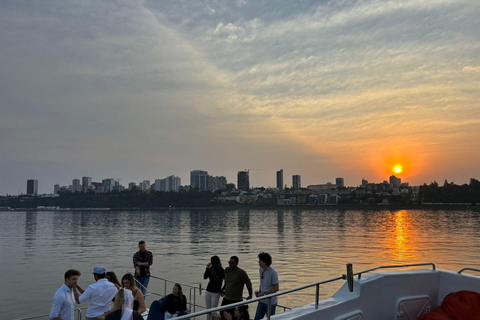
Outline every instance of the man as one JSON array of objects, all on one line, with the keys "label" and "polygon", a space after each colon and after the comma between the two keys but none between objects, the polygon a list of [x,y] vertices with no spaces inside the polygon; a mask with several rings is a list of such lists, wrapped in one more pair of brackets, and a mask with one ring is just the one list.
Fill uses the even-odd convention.
[{"label": "man", "polygon": [[77,285],[76,288],[81,294],[80,296],[75,289],[75,300],[80,304],[90,300],[85,319],[88,320],[96,320],[98,319],[111,309],[111,303],[118,291],[114,284],[110,282],[105,278],[106,270],[104,267],[98,266],[94,268],[93,276],[96,282],[84,290]]},{"label": "man", "polygon": [[146,250],[146,246],[145,241],[140,241],[138,245],[139,249],[140,250],[133,255],[133,262],[135,269],[135,278],[141,285],[139,286],[144,296],[146,295],[150,277],[150,267],[153,263],[153,254],[149,251]]},{"label": "man", "polygon": [[[267,253],[262,252],[258,255],[259,261],[258,261],[260,268],[259,270],[260,274],[260,283],[259,292],[255,294],[260,297],[275,293],[279,291],[279,281],[277,272],[271,267],[272,261],[272,257]],[[263,318],[267,314],[268,308],[268,299],[258,301],[258,304],[254,320],[258,320]],[[278,297],[271,298],[271,303],[270,314],[274,316],[275,311],[278,301]]]},{"label": "man", "polygon": [[[246,272],[242,269],[238,268],[239,258],[233,255],[228,262],[229,266],[225,270],[225,284],[222,290],[222,295],[224,295],[222,302],[222,306],[238,302],[243,301],[243,293],[244,287],[246,284],[249,294],[247,299],[252,299],[252,285],[250,280]],[[234,309],[226,310],[233,315]],[[224,316],[222,312],[222,319],[224,319]]]},{"label": "man", "polygon": [[53,300],[51,311],[49,317],[50,320],[74,320],[74,311],[75,303],[74,290],[77,285],[78,281],[81,274],[78,270],[70,269],[65,272],[64,277],[64,285],[56,291]]}]

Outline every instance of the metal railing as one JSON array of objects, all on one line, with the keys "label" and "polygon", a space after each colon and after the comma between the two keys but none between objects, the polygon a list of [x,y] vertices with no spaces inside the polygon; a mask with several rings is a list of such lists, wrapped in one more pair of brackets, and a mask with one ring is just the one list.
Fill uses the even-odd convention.
[{"label": "metal railing", "polygon": [[462,269],[456,273],[461,274],[462,274],[463,271],[473,271],[480,272],[480,269],[468,268],[464,268]]},{"label": "metal railing", "polygon": [[[267,316],[267,320],[270,320],[271,316],[270,312],[272,303],[272,298],[286,295],[295,292],[315,287],[315,301],[314,305],[315,309],[318,309],[320,300],[320,286],[324,284],[335,282],[341,280],[347,280],[349,287],[349,291],[353,292],[353,276],[358,275],[358,280],[360,280],[362,274],[384,269],[388,269],[425,266],[432,266],[433,271],[435,271],[435,264],[431,263],[425,263],[421,264],[394,265],[390,266],[382,266],[354,273],[353,272],[353,268],[351,264],[347,264],[347,274],[334,278],[294,288],[260,297],[210,309],[202,311],[195,312],[195,307],[206,307],[197,305],[195,299],[197,288],[200,296],[202,289],[201,284],[195,285],[184,284],[180,283],[184,287],[189,288],[190,302],[193,296],[193,304],[191,301],[190,304],[192,313],[176,318],[176,320],[180,320],[194,318],[198,316],[207,315],[208,320],[210,320],[210,316],[212,313],[232,309],[238,306],[249,304],[264,300],[268,300]],[[167,283],[178,283],[178,282],[158,277],[150,276],[153,278],[164,281],[165,288],[163,297],[167,295],[166,287]],[[44,315],[15,319],[18,320],[29,320],[48,316],[48,314]],[[77,312],[78,320],[82,320],[82,310],[80,309],[75,309]],[[464,270],[480,271],[479,269],[465,268],[458,272],[459,274]],[[161,294],[152,292],[148,292],[146,293],[161,296]],[[284,309],[289,307],[283,307]]]},{"label": "metal railing", "polygon": [[[362,271],[357,273],[353,273],[353,268],[351,264],[347,264],[347,274],[345,274],[340,277],[330,279],[287,290],[264,296],[227,305],[214,308],[199,312],[178,317],[174,320],[180,320],[194,318],[198,316],[207,315],[208,320],[210,320],[210,313],[219,312],[231,309],[240,306],[257,302],[263,300],[268,299],[267,320],[270,320],[271,316],[270,312],[271,308],[271,298],[278,297],[302,290],[308,289],[314,287],[316,288],[314,308],[318,309],[319,305],[320,285],[338,281],[339,280],[344,280],[353,279],[353,275],[358,275],[358,279],[360,279],[362,274],[382,269],[402,268],[409,267],[432,266],[434,272],[436,266],[432,263],[426,263],[422,264],[412,264],[402,265],[382,266]],[[350,283],[349,286],[349,291],[353,292],[353,280],[350,289]]]}]

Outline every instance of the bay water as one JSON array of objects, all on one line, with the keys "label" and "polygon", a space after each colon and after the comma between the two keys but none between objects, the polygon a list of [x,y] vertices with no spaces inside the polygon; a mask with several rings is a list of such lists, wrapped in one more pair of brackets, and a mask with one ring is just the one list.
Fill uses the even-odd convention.
[{"label": "bay water", "polygon": [[[226,209],[138,211],[12,211],[0,212],[0,283],[4,286],[0,293],[0,319],[13,319],[49,313],[54,292],[63,284],[63,273],[72,267],[82,272],[79,283],[84,289],[93,282],[93,267],[100,265],[116,273],[119,279],[127,272],[133,272],[132,256],[138,249],[138,241],[145,240],[148,250],[153,251],[154,261],[151,270],[153,276],[188,284],[206,287],[207,281],[203,279],[204,268],[211,256],[218,255],[225,267],[230,256],[235,255],[240,259],[239,267],[246,271],[252,280],[254,291],[259,287],[258,252],[269,252],[273,258],[273,265],[279,274],[281,291],[314,282],[340,276],[345,273],[345,263],[353,263],[354,272],[382,265],[395,265],[432,262],[439,268],[457,271],[464,267],[480,268],[480,211],[475,209],[455,210],[389,210],[289,209],[272,210],[250,209]],[[280,298],[279,305],[295,307],[314,302],[314,288]],[[345,281],[341,281],[320,287],[321,299],[331,296]],[[157,279],[151,279],[148,289],[152,293],[165,294],[164,282]],[[146,298],[147,306],[159,296],[152,294]],[[204,294],[196,297],[196,303],[203,305]],[[171,292],[170,282],[165,290]]]}]

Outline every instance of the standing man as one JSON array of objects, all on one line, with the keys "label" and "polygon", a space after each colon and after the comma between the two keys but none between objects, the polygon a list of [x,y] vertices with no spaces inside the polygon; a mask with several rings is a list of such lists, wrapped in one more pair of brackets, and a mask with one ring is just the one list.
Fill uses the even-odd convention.
[{"label": "standing man", "polygon": [[79,278],[81,274],[79,271],[72,269],[65,271],[64,278],[64,285],[56,291],[53,299],[53,303],[49,317],[50,320],[74,320],[74,311],[75,303],[74,290],[77,285]]},{"label": "standing man", "polygon": [[[252,285],[250,280],[246,272],[238,267],[239,259],[237,256],[232,256],[228,262],[229,266],[225,270],[225,284],[222,290],[222,294],[224,297],[222,301],[222,306],[238,302],[243,301],[243,293],[244,287],[246,284],[249,294],[247,299],[252,299]],[[225,310],[233,315],[234,309]],[[222,312],[222,319],[224,319],[224,316]]]},{"label": "standing man", "polygon": [[[260,268],[259,270],[260,274],[260,284],[259,291],[256,295],[260,297],[275,293],[279,291],[279,280],[277,272],[271,267],[272,261],[272,257],[267,253],[262,252],[258,255],[259,261],[258,261]],[[258,301],[258,304],[254,320],[258,320],[263,318],[267,314],[268,308],[268,299]],[[276,296],[271,299],[271,304],[270,315],[274,315],[278,300]]]},{"label": "standing man", "polygon": [[146,246],[145,241],[140,241],[138,245],[139,249],[140,250],[133,255],[133,262],[135,269],[135,279],[141,284],[140,288],[144,296],[146,295],[150,277],[150,267],[153,263],[153,254],[149,251],[146,250]]},{"label": "standing man", "polygon": [[111,303],[118,291],[114,284],[110,282],[105,278],[106,270],[104,267],[98,266],[94,268],[93,275],[96,283],[92,284],[84,291],[77,283],[76,289],[82,294],[80,296],[75,289],[75,300],[80,304],[89,301],[89,305],[87,311],[85,319],[88,320],[97,320],[111,309]]}]

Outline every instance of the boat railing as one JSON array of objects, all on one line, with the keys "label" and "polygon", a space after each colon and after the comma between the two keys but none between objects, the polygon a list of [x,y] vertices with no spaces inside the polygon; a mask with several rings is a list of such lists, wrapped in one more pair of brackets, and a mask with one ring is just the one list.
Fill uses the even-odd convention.
[{"label": "boat railing", "polygon": [[[358,275],[358,279],[360,280],[362,274],[379,270],[384,269],[429,266],[435,271],[435,264],[431,263],[424,263],[420,264],[395,265],[387,266],[382,266],[354,273],[353,270],[352,264],[346,264],[347,274],[334,278],[317,282],[268,295],[214,308],[203,310],[204,311],[195,312],[195,307],[206,308],[195,303],[196,290],[198,290],[200,295],[202,290],[201,284],[196,285],[180,284],[190,289],[190,302],[193,298],[193,303],[189,303],[192,313],[176,318],[176,320],[190,319],[201,316],[206,315],[208,320],[210,320],[212,313],[233,309],[237,306],[268,300],[267,316],[267,320],[270,320],[271,316],[270,311],[271,313],[272,298],[287,295],[299,291],[315,287],[316,290],[315,295],[314,309],[318,309],[320,300],[320,286],[329,283],[336,282],[340,280],[347,280],[350,292],[353,292],[353,276]],[[165,288],[164,295],[157,293],[150,292],[149,294],[164,296],[166,295],[166,285],[169,283],[178,283],[178,282],[158,277],[150,276],[158,280],[164,281]],[[49,315],[44,315],[26,318],[16,319],[17,320],[29,320],[47,316]],[[78,320],[82,319],[81,309],[75,309],[80,311]],[[466,268],[459,271],[460,272],[466,270],[473,270],[470,268]],[[474,271],[480,271],[480,270],[474,269]]]},{"label": "boat railing", "polygon": [[410,267],[432,266],[432,269],[435,270],[435,264],[431,263],[424,263],[420,264],[395,265],[387,266],[383,266],[365,270],[354,274],[352,264],[346,264],[347,274],[342,275],[342,276],[314,283],[298,287],[260,297],[247,300],[236,303],[218,307],[195,313],[177,317],[176,320],[180,320],[193,318],[204,315],[207,315],[207,319],[210,320],[212,313],[225,311],[242,305],[249,304],[264,300],[268,300],[267,314],[266,316],[267,320],[270,320],[271,316],[270,311],[271,313],[272,298],[282,296],[299,291],[315,287],[316,290],[314,308],[318,310],[320,298],[320,286],[325,284],[342,280],[347,280],[349,287],[349,291],[353,292],[353,275],[359,275],[358,279],[361,279],[361,274],[381,269],[403,268]]},{"label": "boat railing", "polygon": [[[34,316],[19,318],[18,318],[14,320],[30,320],[49,317],[49,314],[41,314],[43,315],[38,315]],[[83,318],[83,313],[82,309],[85,309],[86,307],[82,308],[77,308],[73,311],[75,312],[76,316],[75,318],[78,320],[82,320]]]},{"label": "boat railing", "polygon": [[464,268],[462,269],[456,273],[461,274],[462,274],[463,271],[473,271],[480,272],[480,269],[470,268]]},{"label": "boat railing", "polygon": [[363,274],[371,272],[378,270],[385,269],[390,269],[399,268],[412,267],[431,266],[432,266],[433,272],[436,268],[434,263],[421,263],[419,264],[415,264],[397,265],[381,266],[373,268],[358,272],[353,274],[353,276],[358,275],[358,279],[360,280],[362,275]]}]

